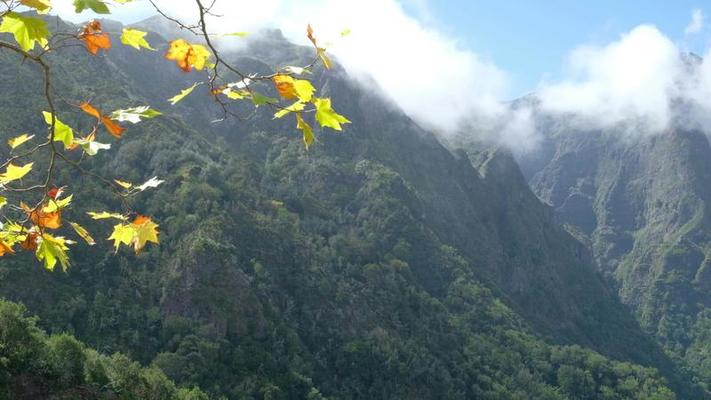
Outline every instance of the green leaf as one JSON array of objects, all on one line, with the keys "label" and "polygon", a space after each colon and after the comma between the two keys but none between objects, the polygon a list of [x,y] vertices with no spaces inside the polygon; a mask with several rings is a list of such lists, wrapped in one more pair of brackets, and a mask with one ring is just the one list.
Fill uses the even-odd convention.
[{"label": "green leaf", "polygon": [[0,209],[2,209],[7,203],[7,198],[0,196]]},{"label": "green leaf", "polygon": [[91,9],[94,12],[98,14],[110,14],[110,10],[109,10],[107,5],[102,1],[98,0],[74,0],[73,4],[74,4],[76,13],[80,13],[87,9]]},{"label": "green leaf", "polygon": [[[59,141],[65,145],[65,149],[71,147],[74,141],[74,134],[72,128],[68,126],[62,122],[55,116],[55,124],[54,141]],[[46,123],[51,127],[52,121],[52,114],[43,110],[43,115]]]},{"label": "green leaf", "polygon": [[331,106],[331,98],[314,98],[313,102],[316,107],[316,119],[321,127],[328,127],[338,131],[342,130],[341,124],[346,124],[351,122],[348,119],[334,111]]},{"label": "green leaf", "polygon": [[147,32],[132,29],[124,28],[120,39],[123,44],[130,46],[140,51],[140,48],[144,48],[155,51],[155,49],[151,47],[145,38]]},{"label": "green leaf", "polygon": [[135,124],[139,122],[143,119],[150,119],[162,115],[162,113],[156,110],[152,109],[148,106],[140,106],[126,109],[117,110],[111,113],[110,118],[119,122],[129,122]]},{"label": "green leaf", "polygon": [[46,269],[53,271],[58,260],[64,271],[70,266],[69,259],[67,253],[68,247],[66,246],[67,242],[63,237],[54,237],[46,233],[41,235],[41,239],[36,251],[36,257],[39,261],[43,261]]},{"label": "green leaf", "polygon": [[314,140],[313,130],[309,124],[303,120],[301,113],[296,113],[297,125],[297,129],[301,130],[303,134],[303,139],[306,149],[308,150]]},{"label": "green leaf", "polygon": [[252,92],[251,94],[252,102],[253,102],[255,106],[278,103],[278,99],[262,95],[262,94],[256,92]]},{"label": "green leaf", "polygon": [[192,92],[195,88],[201,84],[202,83],[196,83],[192,85],[192,86],[181,91],[178,95],[174,96],[168,100],[173,106],[182,100]]},{"label": "green leaf", "polygon": [[36,42],[42,47],[45,47],[48,43],[47,38],[49,34],[46,24],[42,19],[32,17],[28,17],[12,12],[8,12],[3,18],[0,28],[0,32],[12,33],[16,41],[25,52],[34,49]]}]

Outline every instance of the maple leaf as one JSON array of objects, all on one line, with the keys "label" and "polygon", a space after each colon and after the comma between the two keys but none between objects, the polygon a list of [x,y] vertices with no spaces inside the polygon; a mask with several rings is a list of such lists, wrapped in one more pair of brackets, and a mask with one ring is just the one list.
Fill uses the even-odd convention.
[{"label": "maple leaf", "polygon": [[178,94],[167,100],[173,105],[176,104],[182,100],[191,93],[195,88],[201,84],[202,83],[196,83],[191,86],[191,87],[184,89]]},{"label": "maple leaf", "polygon": [[107,116],[103,115],[100,111],[87,102],[85,102],[80,104],[80,108],[86,113],[96,118],[100,121],[111,135],[117,138],[121,138],[122,134],[125,130],[121,125],[116,122],[112,120]]},{"label": "maple leaf", "polygon": [[127,219],[124,215],[117,213],[111,213],[104,211],[100,212],[87,212],[87,213],[93,220],[109,219],[111,218],[125,221]]},{"label": "maple leaf", "polygon": [[45,14],[51,10],[51,4],[50,0],[21,0],[20,2],[21,4],[31,8],[35,8],[40,14]]},{"label": "maple leaf", "polygon": [[[68,126],[61,121],[55,116],[54,121],[54,141],[58,141],[62,142],[65,146],[68,150],[73,144],[74,138],[73,130]],[[43,115],[46,123],[51,127],[52,123],[52,114],[43,110]]]},{"label": "maple leaf", "polygon": [[138,50],[144,48],[155,51],[155,49],[151,47],[145,38],[147,32],[142,31],[128,28],[124,28],[120,39],[123,44],[130,46]]},{"label": "maple leaf", "polygon": [[96,134],[92,132],[92,133],[83,138],[75,139],[73,143],[76,145],[81,146],[84,151],[87,155],[92,156],[96,155],[100,150],[107,150],[111,148],[111,145],[98,142],[95,141]]},{"label": "maple leaf", "polygon": [[67,187],[62,187],[58,188],[56,187],[51,188],[53,189],[48,190],[47,194],[51,199],[55,200],[59,198],[63,194],[64,190]]},{"label": "maple leaf", "polygon": [[111,42],[108,33],[104,33],[102,30],[101,23],[95,20],[92,20],[84,27],[83,32],[79,37],[84,41],[87,49],[91,54],[96,55],[100,49],[108,50],[111,46]]},{"label": "maple leaf", "polygon": [[110,14],[108,7],[103,1],[97,0],[74,0],[73,4],[74,4],[76,13],[80,13],[86,9],[90,9],[94,12],[98,14]]},{"label": "maple leaf", "polygon": [[294,87],[294,80],[291,76],[287,75],[277,75],[272,78],[276,89],[280,96],[286,99],[294,99],[298,96]]},{"label": "maple leaf", "polygon": [[1,174],[0,175],[0,183],[4,184],[12,181],[21,179],[31,171],[33,165],[33,161],[23,166],[17,166],[11,163],[6,167],[6,172]]},{"label": "maple leaf", "polygon": [[158,225],[151,221],[150,217],[142,216],[138,216],[132,223],[136,234],[134,241],[134,249],[137,256],[144,247],[146,243],[150,242],[158,244],[159,242],[158,235],[159,233],[157,229]]},{"label": "maple leaf", "polygon": [[37,249],[38,243],[39,234],[36,232],[29,232],[26,236],[24,241],[21,242],[20,245],[23,249],[30,251],[34,251]]},{"label": "maple leaf", "polygon": [[47,211],[43,208],[32,209],[24,203],[20,203],[21,207],[29,217],[33,224],[41,228],[54,229],[59,229],[61,226],[61,211],[57,209],[51,211]]},{"label": "maple leaf", "polygon": [[303,111],[304,107],[305,107],[305,103],[299,100],[291,105],[280,110],[274,114],[274,119],[282,118],[284,116],[292,112],[296,112]]},{"label": "maple leaf", "polygon": [[332,63],[330,59],[326,54],[326,49],[318,46],[317,41],[314,35],[313,29],[309,23],[307,26],[307,37],[313,44],[316,49],[317,53],[323,64],[326,69],[331,69]]},{"label": "maple leaf", "polygon": [[135,231],[131,224],[119,224],[115,225],[111,235],[109,236],[108,240],[114,240],[115,253],[117,253],[119,248],[121,244],[130,245],[133,241],[135,235]]},{"label": "maple leaf", "polygon": [[12,33],[16,41],[24,51],[31,51],[37,43],[43,48],[47,46],[48,42],[47,38],[49,34],[46,24],[42,19],[26,16],[12,12],[7,12],[3,17],[0,27],[0,32]]},{"label": "maple leaf", "polygon": [[316,98],[312,101],[316,107],[316,119],[321,127],[329,127],[340,132],[342,129],[341,124],[346,124],[351,122],[347,118],[337,113],[332,108],[330,98]]},{"label": "maple leaf", "polygon": [[175,61],[179,68],[185,72],[190,72],[194,68],[197,70],[202,70],[205,66],[207,60],[210,56],[210,52],[204,46],[197,44],[191,44],[182,39],[178,39],[171,42],[168,51],[165,55],[166,59]]},{"label": "maple leaf", "polygon": [[148,106],[139,106],[126,109],[117,110],[113,112],[110,117],[114,120],[121,122],[129,122],[133,124],[139,123],[143,119],[150,119],[162,115],[162,113],[158,111],[152,109]]},{"label": "maple leaf", "polygon": [[23,134],[21,135],[16,137],[9,140],[8,139],[8,144],[12,150],[23,144],[34,138],[34,135]]},{"label": "maple leaf", "polygon": [[73,222],[69,222],[70,226],[75,230],[75,232],[91,246],[95,245],[96,243],[94,239],[92,237],[87,230],[77,223]]},{"label": "maple leaf", "polygon": [[58,260],[64,272],[70,265],[67,253],[68,247],[66,246],[67,242],[63,237],[54,237],[46,233],[43,233],[40,238],[35,255],[38,260],[44,262],[45,268],[51,271],[53,270]]},{"label": "maple leaf", "polygon": [[0,257],[4,256],[6,254],[14,254],[14,249],[13,251],[12,246],[5,242],[0,240]]},{"label": "maple leaf", "polygon": [[312,143],[313,143],[314,139],[313,131],[311,127],[303,118],[300,112],[296,112],[297,125],[297,129],[301,130],[303,135],[303,140],[307,151]]}]

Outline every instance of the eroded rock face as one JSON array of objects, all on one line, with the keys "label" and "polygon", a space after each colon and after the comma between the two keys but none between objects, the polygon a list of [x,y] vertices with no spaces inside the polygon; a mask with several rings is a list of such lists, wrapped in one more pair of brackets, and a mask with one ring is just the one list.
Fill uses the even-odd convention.
[{"label": "eroded rock face", "polygon": [[674,129],[655,135],[641,135],[633,137],[611,130],[603,132],[582,131],[564,123],[542,123],[541,128],[545,135],[545,160],[523,157],[519,160],[533,190],[542,200],[552,206],[559,221],[565,224],[590,247],[599,270],[618,288],[621,299],[634,309],[640,322],[647,331],[654,334],[671,354],[684,358],[687,348],[698,348],[697,340],[706,336],[706,311],[710,301],[707,249],[711,243],[711,220],[708,209],[711,201],[711,150],[707,136],[695,130]]}]

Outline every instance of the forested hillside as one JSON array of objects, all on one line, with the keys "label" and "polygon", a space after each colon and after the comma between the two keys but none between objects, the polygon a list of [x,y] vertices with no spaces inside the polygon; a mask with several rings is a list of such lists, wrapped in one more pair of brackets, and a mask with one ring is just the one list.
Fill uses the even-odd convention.
[{"label": "forested hillside", "polygon": [[[55,342],[62,340],[115,370],[113,363],[130,363],[120,352],[145,366],[134,373],[153,376],[170,389],[154,398],[198,398],[200,389],[212,398],[247,399],[673,399],[704,398],[705,394],[669,359],[603,282],[586,247],[556,224],[553,211],[535,197],[511,155],[483,147],[451,152],[382,96],[376,87],[363,87],[337,66],[327,74],[317,69],[312,78],[352,122],[342,133],[321,132],[308,152],[290,122],[274,121],[270,110],[260,107],[251,119],[214,122],[219,113],[204,86],[173,108],[166,100],[191,83],[189,75],[166,67],[160,54],[118,48],[94,58],[81,49],[67,48],[52,54],[57,89],[72,99],[89,99],[110,109],[150,103],[165,114],[128,131],[110,154],[100,154],[86,163],[92,170],[138,183],[157,175],[167,181],[148,196],[137,197],[135,205],[161,222],[161,244],[138,255],[121,249],[116,256],[107,231],[96,230],[97,246],[74,247],[69,271],[46,271],[29,254],[3,258],[0,262],[0,296],[25,305],[50,335],[49,339],[32,327],[15,305],[2,302],[2,310],[23,326],[23,338],[15,339],[0,328],[0,378],[7,397],[32,394],[17,383],[20,375],[42,380],[54,398],[68,398],[74,385],[28,365],[53,365]],[[0,53],[0,68],[9,79],[0,79],[0,135],[3,142],[19,131],[42,132],[46,129],[40,111],[38,70],[10,53]],[[310,58],[313,50],[290,45],[275,31],[252,38],[244,49],[225,54],[247,70],[260,71]],[[93,209],[115,209],[117,199],[90,177],[65,173],[56,179],[68,181],[84,194],[82,203]],[[102,381],[91,379],[93,368],[87,360],[74,379],[86,389],[86,398],[100,398]],[[13,340],[51,350],[11,355]],[[149,36],[152,45],[163,52],[168,45],[158,32]],[[60,110],[62,120],[82,130],[82,120]],[[63,333],[71,334],[96,351],[88,350]],[[71,217],[91,226],[84,214]],[[117,398],[136,398],[120,391]]]},{"label": "forested hillside", "polygon": [[655,337],[675,361],[694,373],[699,383],[707,388],[711,374],[709,354],[709,331],[710,280],[708,259],[709,225],[708,205],[711,198],[711,150],[707,136],[702,132],[681,124],[681,113],[676,125],[659,135],[630,134],[614,129],[602,132],[579,129],[566,120],[541,113],[538,122],[546,137],[542,150],[522,158],[521,163],[533,189],[540,198],[554,207],[558,220],[591,249],[600,270],[619,291],[621,299],[632,307],[644,329]]}]

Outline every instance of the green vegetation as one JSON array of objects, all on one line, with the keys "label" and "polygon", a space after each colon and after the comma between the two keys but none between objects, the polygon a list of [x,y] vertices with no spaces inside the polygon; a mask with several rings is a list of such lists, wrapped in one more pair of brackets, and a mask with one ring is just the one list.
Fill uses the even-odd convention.
[{"label": "green vegetation", "polygon": [[[79,386],[128,394],[141,398],[147,390],[163,390],[166,397],[187,395],[234,399],[668,399],[704,398],[645,335],[595,273],[582,245],[566,234],[528,189],[512,158],[501,152],[484,151],[452,155],[431,135],[372,93],[365,92],[344,74],[327,75],[316,69],[313,79],[352,122],[338,135],[319,135],[307,153],[291,122],[273,121],[273,112],[262,109],[248,121],[228,120],[215,125],[215,107],[199,86],[172,111],[165,99],[194,82],[179,71],[157,68],[153,59],[128,47],[97,58],[70,49],[50,55],[57,66],[57,88],[71,98],[88,98],[111,109],[131,104],[163,104],[163,115],[141,124],[115,144],[115,151],[86,160],[85,168],[132,182],[144,182],[157,175],[166,181],[149,196],[134,196],[131,204],[161,222],[161,243],[140,253],[106,246],[111,230],[98,228],[92,235],[104,246],[75,246],[71,251],[73,264],[66,272],[44,270],[29,253],[1,259],[0,296],[23,304],[41,319],[36,323],[52,336],[45,339],[15,303],[0,302],[28,332],[19,347],[4,341],[0,348],[33,349],[13,357],[54,396],[61,396]],[[227,55],[256,70],[300,63],[313,55],[312,50],[291,46],[276,33],[254,38],[246,52]],[[3,141],[16,131],[42,132],[47,126],[33,111],[42,105],[38,97],[20,95],[1,98],[0,135]],[[112,210],[121,208],[115,196],[94,180],[64,169],[55,178],[84,194],[75,204],[79,209]],[[31,86],[37,71],[20,64],[21,58],[0,54],[0,69]],[[35,93],[13,81],[1,80],[3,93]],[[86,227],[89,217],[68,207],[64,213]],[[78,117],[61,119],[78,130],[88,128]],[[157,36],[149,43],[159,50],[168,44]],[[61,374],[38,367],[61,363]],[[29,392],[8,380],[7,390]],[[116,76],[117,80],[96,80],[103,75]],[[95,350],[87,350],[68,333]],[[278,95],[270,86],[265,95]]]}]

